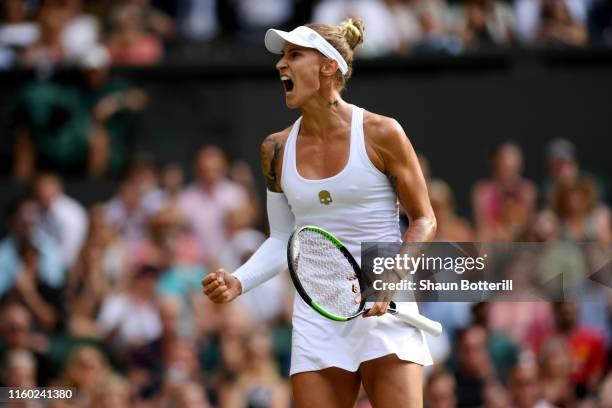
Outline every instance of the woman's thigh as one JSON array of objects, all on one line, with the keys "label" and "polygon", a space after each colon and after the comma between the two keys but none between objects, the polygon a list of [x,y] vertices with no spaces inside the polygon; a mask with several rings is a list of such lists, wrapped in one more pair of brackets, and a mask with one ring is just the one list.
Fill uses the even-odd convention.
[{"label": "woman's thigh", "polygon": [[360,366],[359,372],[363,383],[364,388],[373,407],[378,408],[394,407],[395,408],[421,408],[423,405],[423,369],[421,365],[414,363],[401,360],[394,354],[390,354],[376,359],[363,362]]},{"label": "woman's thigh", "polygon": [[296,374],[291,377],[293,396],[296,404],[296,408],[351,408],[354,406],[360,386],[360,377],[358,372],[351,372],[337,368],[332,367],[325,369],[316,371],[304,372]]}]

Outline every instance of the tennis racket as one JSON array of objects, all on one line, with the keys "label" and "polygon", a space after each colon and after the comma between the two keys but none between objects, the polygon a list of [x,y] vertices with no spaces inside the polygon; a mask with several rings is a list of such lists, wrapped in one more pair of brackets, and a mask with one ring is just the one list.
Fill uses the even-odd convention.
[{"label": "tennis racket", "polygon": [[[355,299],[364,287],[364,283],[361,269],[344,244],[331,233],[317,226],[307,225],[294,230],[289,240],[287,255],[290,275],[298,293],[305,302],[318,313],[327,318],[337,321],[347,321],[355,318],[366,312],[366,300],[363,296],[358,303]],[[387,312],[397,317],[403,321],[436,337],[442,333],[442,327],[440,323],[427,318],[413,310],[408,310],[399,303],[390,302]]]}]

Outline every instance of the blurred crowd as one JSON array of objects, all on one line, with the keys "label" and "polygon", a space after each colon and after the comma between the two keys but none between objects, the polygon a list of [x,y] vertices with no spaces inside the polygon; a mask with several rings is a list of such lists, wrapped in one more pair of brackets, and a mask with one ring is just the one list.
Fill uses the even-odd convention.
[{"label": "blurred crowd", "polygon": [[[0,384],[4,386],[68,386],[77,388],[79,398],[60,407],[289,407],[291,397],[288,376],[290,360],[292,287],[284,273],[227,305],[213,305],[201,292],[200,279],[220,266],[232,272],[265,240],[265,217],[251,168],[242,161],[230,162],[221,148],[209,145],[196,152],[193,164],[193,182],[177,162],[161,166],[142,158],[129,165],[113,198],[86,208],[64,191],[62,177],[56,172],[38,171],[30,176],[31,192],[15,199],[10,208],[10,231],[0,242]],[[442,322],[446,332],[439,339],[428,338],[436,364],[426,370],[425,399],[428,407],[612,407],[611,341],[612,337],[612,302],[608,289],[595,288],[588,302],[582,300],[558,302],[422,303],[422,313]],[[452,188],[435,176],[426,157],[420,156],[438,223],[437,241],[562,242],[559,267],[574,268],[573,273],[584,273],[572,248],[583,242],[610,244],[612,237],[610,212],[605,200],[606,184],[581,166],[574,145],[569,140],[553,140],[547,147],[548,178],[539,184],[524,177],[521,147],[512,142],[501,143],[491,157],[491,174],[473,184],[473,222],[456,214]],[[357,406],[370,406],[362,393]]]},{"label": "blurred crowd", "polygon": [[[77,388],[79,398],[60,407],[290,407],[289,369],[293,289],[284,273],[228,305],[213,305],[201,294],[200,279],[220,266],[232,272],[250,256],[266,238],[265,214],[252,169],[242,161],[230,161],[222,149],[208,144],[196,153],[190,174],[181,163],[163,163],[134,154],[134,128],[150,97],[131,83],[108,74],[112,65],[152,65],[178,44],[224,41],[259,45],[266,27],[288,27],[311,21],[336,23],[348,15],[360,15],[365,21],[368,39],[361,56],[431,52],[456,54],[468,50],[510,46],[581,46],[612,43],[612,1],[608,0],[320,0],[189,0],[163,1],[2,0],[0,22],[0,67],[32,67],[45,70],[60,65],[75,67],[68,77],[27,83],[15,97],[12,176],[29,185],[29,191],[7,206],[8,232],[0,241],[0,386],[67,386]],[[425,399],[427,407],[549,407],[612,408],[612,298],[601,288],[589,296],[590,302],[430,303],[420,305],[424,314],[443,323],[446,333],[439,339],[428,338],[436,365],[426,370]],[[437,241],[559,242],[554,262],[578,276],[587,273],[575,246],[587,242],[609,245],[612,241],[609,180],[588,172],[570,140],[552,140],[546,150],[547,177],[537,182],[524,177],[522,147],[511,141],[500,144],[490,157],[491,174],[473,182],[471,217],[458,215],[451,186],[435,176],[435,164],[419,156],[438,223]],[[119,182],[113,198],[85,207],[83,197],[71,197],[65,190],[65,181],[74,174],[92,181],[110,179]],[[361,395],[357,406],[368,407],[367,397]]]},{"label": "blurred crowd", "polygon": [[43,69],[53,66],[78,64],[84,52],[92,48],[102,46],[109,50],[115,65],[151,65],[163,60],[165,53],[178,45],[186,43],[206,43],[223,40],[225,44],[261,44],[266,28],[289,28],[312,21],[336,24],[348,16],[357,16],[363,19],[367,30],[365,46],[359,50],[360,56],[369,57],[393,54],[424,53],[440,53],[455,54],[473,50],[515,46],[536,47],[582,47],[593,44],[612,45],[612,2],[607,0],[299,0],[65,0],[3,0],[0,12],[0,69],[19,66]]},{"label": "blurred crowd", "polygon": [[64,192],[62,180],[56,173],[40,172],[33,178],[31,192],[15,199],[10,208],[10,231],[0,244],[0,382],[4,386],[71,386],[79,390],[79,399],[68,406],[177,406],[192,407],[288,404],[287,376],[290,345],[289,296],[284,276],[274,279],[233,305],[215,306],[201,293],[200,280],[210,271],[222,267],[233,271],[264,242],[262,211],[250,167],[241,162],[229,163],[223,151],[215,146],[203,146],[193,163],[194,182],[186,184],[182,166],[170,162],[161,169],[145,159],[130,164],[114,198],[87,208]]}]

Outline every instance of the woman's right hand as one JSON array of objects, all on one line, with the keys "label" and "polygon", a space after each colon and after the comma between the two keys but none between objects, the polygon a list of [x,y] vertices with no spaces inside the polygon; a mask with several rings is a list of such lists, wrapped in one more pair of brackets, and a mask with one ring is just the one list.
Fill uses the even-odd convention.
[{"label": "woman's right hand", "polygon": [[227,303],[233,300],[242,293],[242,289],[240,281],[231,274],[222,269],[218,269],[217,271],[206,276],[201,282],[203,289],[203,293],[214,303],[220,304],[221,303]]}]

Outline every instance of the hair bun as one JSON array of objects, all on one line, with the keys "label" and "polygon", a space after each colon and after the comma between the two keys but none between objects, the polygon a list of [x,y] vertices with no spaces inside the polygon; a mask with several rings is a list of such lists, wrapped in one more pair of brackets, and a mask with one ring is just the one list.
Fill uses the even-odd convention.
[{"label": "hair bun", "polygon": [[362,20],[358,18],[348,18],[341,22],[339,26],[342,31],[342,33],[351,49],[355,49],[359,44],[363,43],[364,40],[365,28],[364,24]]}]

